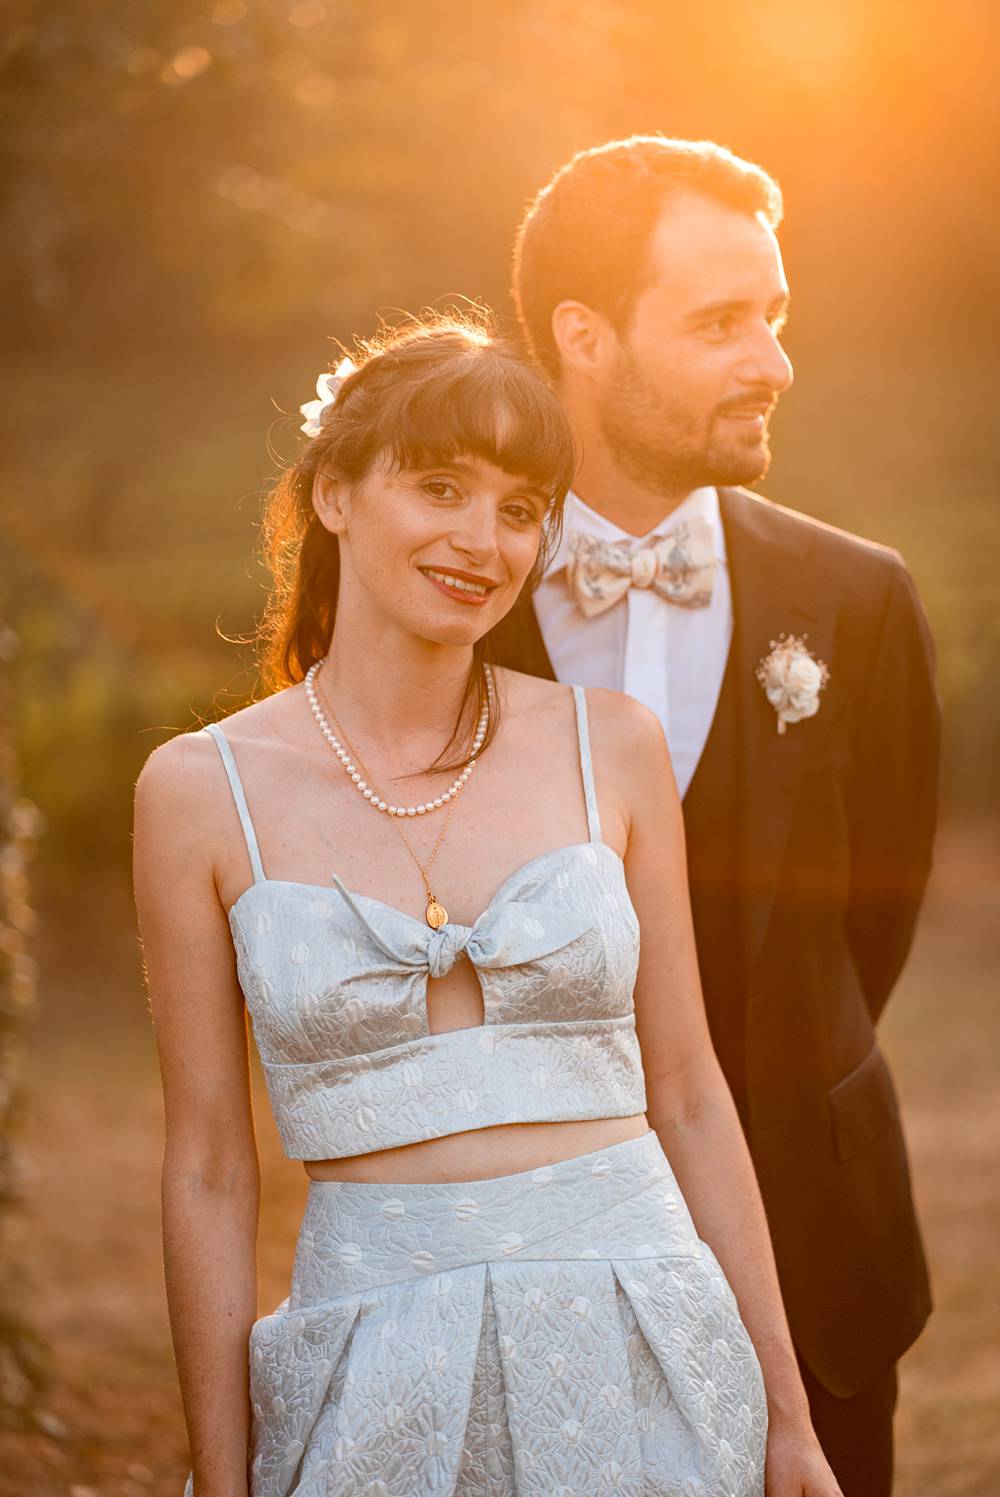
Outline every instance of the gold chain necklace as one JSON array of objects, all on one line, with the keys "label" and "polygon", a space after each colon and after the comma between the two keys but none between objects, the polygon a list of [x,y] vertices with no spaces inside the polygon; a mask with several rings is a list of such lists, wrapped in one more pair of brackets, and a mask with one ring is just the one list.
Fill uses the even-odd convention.
[{"label": "gold chain necklace", "polygon": [[[435,931],[448,922],[448,912],[436,897],[428,878],[428,872],[442,843],[457,803],[457,796],[450,801],[447,813],[431,852],[425,862],[421,862],[402,827],[402,819],[396,815],[390,818],[398,830],[406,848],[419,870],[427,896],[427,904],[425,914],[426,923]],[[368,784],[372,785],[372,779],[368,770],[352,745],[335,715],[321,684],[317,681],[316,688],[324,706],[351,757],[361,770]]]}]

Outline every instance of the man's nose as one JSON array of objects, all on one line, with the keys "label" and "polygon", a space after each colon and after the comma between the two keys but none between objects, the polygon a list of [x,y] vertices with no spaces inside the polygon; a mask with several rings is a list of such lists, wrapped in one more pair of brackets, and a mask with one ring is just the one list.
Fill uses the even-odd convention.
[{"label": "man's nose", "polygon": [[794,378],[793,366],[781,343],[778,334],[766,323],[760,330],[747,359],[745,377],[748,383],[764,385],[776,393],[782,393],[790,387]]}]

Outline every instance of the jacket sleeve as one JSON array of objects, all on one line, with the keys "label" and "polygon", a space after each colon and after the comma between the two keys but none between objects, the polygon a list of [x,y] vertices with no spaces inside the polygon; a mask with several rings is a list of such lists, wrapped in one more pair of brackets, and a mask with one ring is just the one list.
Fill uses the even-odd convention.
[{"label": "jacket sleeve", "polygon": [[916,588],[900,557],[892,554],[890,578],[865,703],[861,711],[848,793],[851,847],[851,886],[846,921],[847,940],[873,1021],[880,1015],[907,957],[931,865],[939,792],[941,715],[934,674],[934,646]]}]

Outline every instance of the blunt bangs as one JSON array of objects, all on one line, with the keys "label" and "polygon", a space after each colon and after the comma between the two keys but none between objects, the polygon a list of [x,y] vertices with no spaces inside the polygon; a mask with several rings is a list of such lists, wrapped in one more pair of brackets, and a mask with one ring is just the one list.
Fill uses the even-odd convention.
[{"label": "blunt bangs", "polygon": [[561,503],[572,483],[575,470],[575,453],[571,433],[556,396],[528,369],[485,348],[444,361],[417,380],[393,382],[381,392],[376,445],[402,469],[423,469],[464,456],[478,457],[512,476],[526,478],[554,504]]}]

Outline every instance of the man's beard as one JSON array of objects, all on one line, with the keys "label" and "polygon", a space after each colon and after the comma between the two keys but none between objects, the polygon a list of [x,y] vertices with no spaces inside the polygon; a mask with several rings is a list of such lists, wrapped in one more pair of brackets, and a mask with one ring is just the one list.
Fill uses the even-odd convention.
[{"label": "man's beard", "polygon": [[[638,369],[634,360],[626,354],[622,358],[610,387],[605,393],[599,415],[602,436],[618,465],[630,478],[656,493],[683,494],[703,486],[742,484],[756,481],[766,475],[771,459],[766,425],[762,436],[742,441],[736,436],[725,437],[719,427],[726,410],[738,410],[740,401],[725,402],[696,423],[689,413],[663,399]],[[749,396],[743,404],[759,404],[773,400],[773,391],[761,390]]]}]

